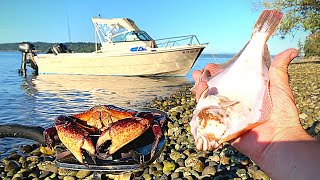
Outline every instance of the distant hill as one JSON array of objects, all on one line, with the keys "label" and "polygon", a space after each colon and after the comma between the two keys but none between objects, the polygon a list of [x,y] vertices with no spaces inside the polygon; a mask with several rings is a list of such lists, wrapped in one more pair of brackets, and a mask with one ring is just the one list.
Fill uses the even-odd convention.
[{"label": "distant hill", "polygon": [[[71,42],[73,43],[62,43],[66,45],[68,49],[72,50],[74,52],[91,52],[95,51],[95,43],[76,42]],[[35,45],[36,50],[40,50],[43,52],[48,52],[50,48],[51,48],[55,45],[60,43],[55,43],[37,42],[30,42],[34,45]],[[19,43],[2,43],[4,44],[0,44],[0,51],[18,51],[18,49]]]},{"label": "distant hill", "polygon": [[[62,43],[67,46],[67,48],[73,51],[74,52],[80,52],[78,53],[85,52],[91,52],[95,51],[95,43],[75,42],[71,42],[73,43]],[[58,44],[60,43],[56,43],[36,42],[30,42],[34,45],[35,45],[36,50],[40,50],[45,53],[49,51],[54,45]],[[0,51],[7,52],[11,52],[18,51],[18,49],[19,43],[2,43],[4,44],[0,44]],[[222,54],[214,54],[215,59],[216,58],[230,58],[234,56],[234,54],[229,54],[226,53]],[[202,52],[201,57],[208,58],[212,58],[213,56],[212,54],[207,53],[203,53]]]}]

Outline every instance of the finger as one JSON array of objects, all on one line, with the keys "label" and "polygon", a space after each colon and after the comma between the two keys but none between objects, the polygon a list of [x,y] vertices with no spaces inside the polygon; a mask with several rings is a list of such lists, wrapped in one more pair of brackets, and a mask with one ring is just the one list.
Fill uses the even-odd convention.
[{"label": "finger", "polygon": [[289,49],[288,49],[282,52],[276,56],[275,56],[271,65],[275,67],[288,67],[289,63],[290,65],[291,60],[293,60],[298,54],[297,50],[295,49],[291,48]]},{"label": "finger", "polygon": [[220,65],[211,63],[209,64],[207,64],[204,69],[204,70],[207,74],[207,76],[212,77],[214,76],[222,69]]},{"label": "finger", "polygon": [[273,91],[273,88],[279,88],[283,90],[288,94],[289,94],[292,99],[293,99],[293,96],[289,86],[288,70],[288,66],[290,63],[298,54],[297,50],[293,49],[289,49],[279,54],[274,58],[269,71],[270,86],[270,90]]},{"label": "finger", "polygon": [[202,95],[202,98],[205,98],[205,96],[203,96],[206,90],[208,90],[208,84],[206,82],[202,81],[201,81],[197,84],[196,89],[196,99],[198,102]]},{"label": "finger", "polygon": [[192,77],[196,84],[198,83],[200,78],[202,74],[203,73],[199,70],[195,70],[192,74]]}]

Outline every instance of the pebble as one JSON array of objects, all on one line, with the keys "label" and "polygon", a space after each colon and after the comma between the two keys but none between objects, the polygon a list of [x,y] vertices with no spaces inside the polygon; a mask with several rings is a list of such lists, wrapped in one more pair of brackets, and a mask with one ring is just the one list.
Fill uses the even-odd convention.
[{"label": "pebble", "polygon": [[173,171],[175,168],[175,163],[165,160],[164,162],[163,160],[163,172],[165,173],[166,172]]},{"label": "pebble", "polygon": [[269,180],[270,179],[263,171],[259,170],[258,170],[254,172],[253,177],[254,179],[263,180]]},{"label": "pebble", "polygon": [[216,170],[215,167],[209,166],[208,166],[204,168],[202,172],[202,175],[212,175],[212,176],[216,174]]},{"label": "pebble", "polygon": [[[195,141],[192,135],[189,123],[192,117],[192,113],[196,104],[194,96],[190,90],[191,86],[187,86],[168,97],[156,97],[148,106],[167,111],[170,118],[168,124],[168,129],[165,133],[167,137],[167,145],[156,161],[139,173],[135,174],[138,179],[176,179],[180,180],[193,179],[231,179],[235,180],[246,179],[270,179],[266,173],[265,173],[247,157],[234,149],[230,144],[226,143],[220,148],[214,151],[196,151],[195,145]],[[92,171],[86,171],[66,170],[58,167],[53,163],[42,164],[46,162],[54,162],[54,151],[38,144],[32,144],[19,147],[20,152],[13,153],[4,158],[0,164],[0,179],[41,179],[47,180],[52,179],[94,179]],[[299,112],[299,118],[304,129],[310,134],[320,139],[320,104],[318,100],[320,97],[319,75],[320,64],[314,64],[304,63],[302,64],[293,64],[289,65],[290,82]]]}]

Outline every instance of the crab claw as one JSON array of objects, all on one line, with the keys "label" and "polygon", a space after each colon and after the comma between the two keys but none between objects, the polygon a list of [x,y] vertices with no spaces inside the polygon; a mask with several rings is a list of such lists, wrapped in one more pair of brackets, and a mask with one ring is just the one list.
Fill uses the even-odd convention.
[{"label": "crab claw", "polygon": [[[143,113],[139,113],[136,119],[126,119],[120,120],[111,124],[110,125],[105,131],[103,131],[99,138],[98,138],[96,146],[96,150],[98,153],[100,158],[107,157],[111,155],[121,148],[141,135],[151,126],[153,118],[152,114]],[[108,149],[105,155],[100,154],[100,148],[106,141],[110,140],[111,144]]]},{"label": "crab claw", "polygon": [[89,153],[93,160],[94,160],[95,154],[95,149],[92,141],[90,137],[88,132],[75,125],[67,119],[71,117],[63,116],[58,116],[55,121],[57,133],[61,141],[80,163],[83,163],[82,150],[83,149],[87,151]]}]

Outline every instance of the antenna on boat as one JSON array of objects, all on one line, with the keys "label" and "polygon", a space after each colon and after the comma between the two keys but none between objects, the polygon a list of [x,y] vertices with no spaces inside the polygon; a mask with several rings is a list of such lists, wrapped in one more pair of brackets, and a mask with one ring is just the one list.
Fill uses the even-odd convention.
[{"label": "antenna on boat", "polygon": [[68,34],[69,42],[71,42],[71,36],[69,23],[68,12],[66,9],[66,18],[67,22]]}]

